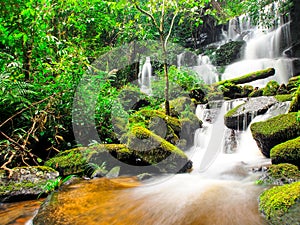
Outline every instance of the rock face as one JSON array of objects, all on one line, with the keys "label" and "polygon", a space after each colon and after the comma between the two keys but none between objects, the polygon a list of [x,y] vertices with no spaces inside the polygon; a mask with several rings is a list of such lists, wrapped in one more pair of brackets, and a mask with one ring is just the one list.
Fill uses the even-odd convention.
[{"label": "rock face", "polygon": [[270,97],[260,96],[262,97],[251,98],[247,100],[246,101],[246,102],[234,108],[225,114],[224,119],[225,125],[229,128],[237,130],[242,130],[247,128],[254,116],[259,115],[264,113],[273,105],[278,102],[275,97]]},{"label": "rock face", "polygon": [[55,180],[58,176],[58,172],[48,167],[42,167],[17,167],[13,169],[13,174],[11,178],[8,178],[3,170],[0,170],[0,202],[10,202],[27,200],[32,199],[36,199],[39,195],[45,191],[43,188],[48,180]]},{"label": "rock face", "polygon": [[223,45],[218,49],[216,51],[215,58],[214,56],[213,64],[217,65],[218,66],[223,66],[228,65],[232,63],[236,60],[240,58],[242,49],[245,44],[245,42],[243,41],[232,41]]},{"label": "rock face", "polygon": [[270,152],[273,147],[279,144],[287,141],[297,137],[300,135],[300,128],[299,123],[297,120],[297,113],[289,113],[287,114],[283,114],[262,122],[253,123],[250,128],[252,133],[253,137],[261,151],[266,157],[270,157]]},{"label": "rock face", "polygon": [[295,165],[300,169],[300,137],[293,139],[277,145],[271,149],[270,155],[273,164],[286,163],[294,164]]}]

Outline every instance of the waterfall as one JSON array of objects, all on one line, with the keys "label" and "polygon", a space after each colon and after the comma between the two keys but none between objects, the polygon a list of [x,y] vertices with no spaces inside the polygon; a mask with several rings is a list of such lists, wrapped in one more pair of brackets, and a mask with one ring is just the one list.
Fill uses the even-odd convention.
[{"label": "waterfall", "polygon": [[[226,40],[244,40],[246,43],[243,56],[241,60],[237,62],[227,66],[222,76],[222,79],[229,79],[243,75],[252,72],[272,67],[275,68],[275,75],[266,79],[261,80],[250,83],[251,85],[261,87],[265,86],[268,81],[275,80],[279,83],[287,83],[289,78],[293,75],[293,66],[292,61],[293,59],[289,58],[285,55],[285,51],[291,46],[290,25],[290,21],[283,23],[284,20],[278,15],[279,20],[274,22],[274,27],[270,29],[266,29],[256,26],[251,26],[249,17],[244,15],[230,20]],[[273,10],[278,11],[278,5],[274,3],[268,6],[265,10]]]},{"label": "waterfall", "polygon": [[198,76],[201,77],[206,84],[211,84],[218,81],[218,74],[216,68],[213,66],[209,57],[205,55],[199,55],[197,59],[197,64],[196,66],[192,66],[191,69],[197,72]]},{"label": "waterfall", "polygon": [[152,91],[151,86],[152,68],[150,60],[150,57],[146,57],[146,60],[144,64],[143,64],[140,81],[141,87],[141,91],[149,95],[150,95]]}]

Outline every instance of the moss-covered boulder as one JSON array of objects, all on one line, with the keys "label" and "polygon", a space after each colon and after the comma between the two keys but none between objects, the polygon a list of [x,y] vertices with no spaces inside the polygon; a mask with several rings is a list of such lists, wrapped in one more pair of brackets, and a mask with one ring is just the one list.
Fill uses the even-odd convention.
[{"label": "moss-covered boulder", "polygon": [[267,97],[264,96],[260,97],[252,98],[248,99],[245,103],[239,105],[231,110],[228,111],[224,116],[224,122],[227,127],[231,129],[241,130],[246,129],[255,115],[259,115],[265,113],[270,107],[276,103],[277,103],[277,100],[273,97]]},{"label": "moss-covered boulder", "polygon": [[300,182],[295,182],[295,183],[283,185],[284,186],[277,186],[265,191],[260,195],[259,201],[259,208],[261,212],[265,215],[267,220],[273,225],[298,225],[300,221]]},{"label": "moss-covered boulder", "polygon": [[261,151],[266,157],[270,157],[270,150],[275,146],[279,144],[287,141],[294,138],[298,137],[300,134],[300,127],[296,117],[296,113],[289,113],[287,114],[282,114],[262,122],[253,123],[250,128],[251,128],[252,135],[257,144]]},{"label": "moss-covered boulder", "polygon": [[273,164],[285,163],[289,163],[295,165],[300,169],[300,136],[296,138],[277,145],[271,149],[270,154],[271,159]]},{"label": "moss-covered boulder", "polygon": [[233,99],[241,97],[243,88],[239,85],[237,85],[231,82],[226,82],[224,83],[217,88],[222,92],[224,97],[226,97],[230,99]]},{"label": "moss-covered boulder", "polygon": [[223,66],[228,65],[232,63],[239,58],[240,58],[243,46],[245,45],[245,42],[243,41],[232,41],[223,45],[218,49],[215,52],[213,63],[214,64],[218,66]]},{"label": "moss-covered boulder", "polygon": [[281,95],[282,94],[274,96],[277,100],[277,101],[281,102],[292,101],[293,97],[293,95],[289,94],[283,94]]},{"label": "moss-covered boulder", "polygon": [[150,173],[173,172],[178,169],[176,172],[185,172],[189,168],[184,168],[189,161],[184,153],[178,148],[152,132],[145,128],[141,127],[135,127],[123,137],[123,141],[127,144],[97,144],[87,147],[82,147],[64,151],[47,161],[45,164],[46,165],[59,170],[62,175],[79,174],[90,174],[91,165],[98,167],[105,165],[105,170],[108,171],[116,167],[120,167],[120,175],[135,175],[147,172]]},{"label": "moss-covered boulder", "polygon": [[9,179],[5,170],[0,170],[0,202],[7,202],[22,201],[31,199],[35,199],[46,190],[42,189],[46,184],[48,180],[54,180],[59,176],[58,172],[51,168],[44,166],[35,166],[33,167],[17,167],[12,169],[12,175]]},{"label": "moss-covered boulder", "polygon": [[276,164],[270,165],[266,172],[265,172],[259,180],[258,183],[268,184],[275,185],[280,185],[292,183],[298,181],[300,181],[300,172],[297,166],[287,163],[279,163],[281,164]]},{"label": "moss-covered boulder", "polygon": [[292,100],[291,103],[289,110],[289,112],[298,112],[300,109],[300,84],[299,87],[298,87],[296,92],[295,92]]},{"label": "moss-covered boulder", "polygon": [[289,92],[290,93],[294,92],[298,87],[300,84],[300,74],[299,76],[295,76],[289,79],[288,83],[287,84],[287,89]]},{"label": "moss-covered boulder", "polygon": [[[185,149],[193,144],[193,140],[194,134],[197,128],[201,127],[202,123],[195,115],[195,114],[191,112],[195,110],[190,106],[190,102],[187,99],[185,107],[176,106],[180,113],[179,118],[171,116],[167,116],[164,111],[160,110],[151,110],[145,109],[138,111],[132,115],[129,119],[130,124],[134,125],[138,124],[150,130],[154,133],[158,135],[171,143],[177,146],[181,140],[181,144],[184,138],[186,143]],[[186,129],[187,126],[190,129]]]},{"label": "moss-covered boulder", "polygon": [[277,92],[280,86],[281,85],[277,84],[279,83],[273,80],[269,81],[263,89],[263,96],[272,96],[276,95]]},{"label": "moss-covered boulder", "polygon": [[182,113],[186,111],[193,112],[195,111],[195,106],[193,102],[192,104],[191,98],[187,97],[181,97],[174,99],[170,101],[170,105],[171,111],[172,116],[179,117]]}]

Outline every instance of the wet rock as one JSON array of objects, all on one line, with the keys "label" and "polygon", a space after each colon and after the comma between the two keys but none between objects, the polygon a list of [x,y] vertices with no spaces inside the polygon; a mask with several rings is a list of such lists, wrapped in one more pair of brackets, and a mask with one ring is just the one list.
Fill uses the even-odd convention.
[{"label": "wet rock", "polygon": [[260,183],[270,185],[282,185],[292,183],[298,181],[300,181],[300,172],[297,166],[291,164],[285,163],[280,163],[282,164],[271,165],[264,171],[263,175],[259,178],[258,183]]},{"label": "wet rock", "polygon": [[261,96],[263,97],[250,98],[244,103],[234,108],[226,113],[224,117],[224,122],[227,127],[231,129],[240,130],[245,130],[256,115],[260,115],[265,113],[271,106],[278,102],[275,97],[267,97]]},{"label": "wet rock", "polygon": [[261,151],[266,157],[270,157],[270,152],[273,147],[281,143],[285,142],[294,138],[299,137],[300,133],[300,128],[299,123],[297,120],[297,113],[289,113],[287,114],[283,114],[261,122],[253,123],[250,128],[251,128],[252,135],[257,144]]},{"label": "wet rock", "polygon": [[42,189],[46,184],[48,180],[54,180],[58,177],[59,173],[53,169],[45,166],[36,166],[34,167],[19,167],[13,168],[13,174],[11,178],[8,178],[4,170],[0,170],[0,202],[10,202],[27,200],[31,199],[35,199],[46,190]]}]

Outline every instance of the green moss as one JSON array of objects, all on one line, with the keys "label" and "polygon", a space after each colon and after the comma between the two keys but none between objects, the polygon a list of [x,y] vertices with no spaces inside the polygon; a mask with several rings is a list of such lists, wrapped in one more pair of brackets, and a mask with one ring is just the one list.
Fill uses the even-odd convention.
[{"label": "green moss", "polygon": [[277,186],[265,191],[261,194],[259,200],[260,198],[259,208],[264,214],[269,221],[274,221],[279,220],[280,222],[280,217],[284,216],[289,210],[292,206],[296,204],[297,201],[299,201],[300,195],[300,182],[295,182],[295,183],[283,185],[284,186]]},{"label": "green moss", "polygon": [[272,96],[276,95],[278,88],[279,90],[280,85],[278,84],[279,83],[273,80],[271,80],[271,82],[270,80],[264,88],[263,91],[263,96]]},{"label": "green moss", "polygon": [[276,95],[275,98],[280,102],[291,101],[293,97],[291,94],[284,94],[282,95]]},{"label": "green moss", "polygon": [[258,97],[263,95],[263,89],[254,89],[249,95],[249,97]]},{"label": "green moss", "polygon": [[273,178],[276,179],[289,179],[296,180],[300,179],[300,173],[298,168],[294,165],[286,163],[282,163],[275,165],[271,165],[268,170],[268,175]]},{"label": "green moss", "polygon": [[[132,140],[129,144],[129,148],[133,145],[134,145],[138,144],[136,143],[132,143],[133,141],[138,142],[139,142],[140,146],[137,150],[143,151],[149,149],[149,146],[155,146],[155,148],[160,148],[167,153],[165,154],[168,155],[174,153],[184,158],[186,158],[186,156],[183,151],[180,150],[180,149],[168,142],[164,139],[145,128],[137,126],[132,129],[132,134],[139,140]],[[157,161],[156,160],[156,159],[152,159],[151,162]],[[136,146],[135,145],[134,148],[136,150]],[[147,140],[146,142],[142,140]]]},{"label": "green moss", "polygon": [[271,149],[270,156],[272,160],[272,163],[276,164],[283,163],[290,163],[295,165],[299,167],[297,168],[300,168],[300,135],[299,137],[285,142],[277,145]]},{"label": "green moss", "polygon": [[300,109],[300,85],[297,89],[297,90],[294,94],[293,98],[291,102],[290,109],[289,107],[289,112],[298,112]]},{"label": "green moss", "polygon": [[229,64],[233,62],[240,57],[241,50],[245,43],[244,41],[232,41],[223,45],[218,49],[215,52],[214,58],[213,59],[213,63],[218,66],[224,66]]},{"label": "green moss", "polygon": [[[288,113],[290,114],[285,114],[279,115],[268,120],[261,122],[254,123],[251,125],[251,129],[253,136],[256,136],[257,134],[261,134],[265,136],[270,136],[274,135],[279,132],[290,131],[294,131],[297,135],[299,131],[299,125],[296,120],[296,113]],[[295,134],[291,134],[291,136],[295,136]]]},{"label": "green moss", "polygon": [[298,137],[300,134],[300,127],[296,117],[296,113],[289,113],[285,114],[279,115],[268,120],[261,122],[253,123],[250,128],[254,139],[256,140],[257,144],[262,151],[265,156],[269,157],[271,148],[272,148],[276,145],[294,138]]},{"label": "green moss", "polygon": [[239,109],[244,105],[247,103],[243,103],[239,105],[228,111],[224,116],[225,117],[232,117],[238,110]]},{"label": "green moss", "polygon": [[10,181],[4,184],[1,184],[0,187],[0,195],[6,195],[12,192],[20,191],[26,189],[38,189],[42,191],[42,187],[46,184],[47,180],[43,180],[35,183],[31,181],[25,180],[24,180],[20,182]]}]

